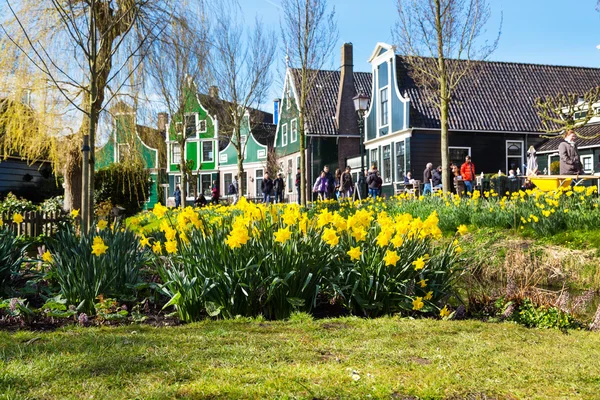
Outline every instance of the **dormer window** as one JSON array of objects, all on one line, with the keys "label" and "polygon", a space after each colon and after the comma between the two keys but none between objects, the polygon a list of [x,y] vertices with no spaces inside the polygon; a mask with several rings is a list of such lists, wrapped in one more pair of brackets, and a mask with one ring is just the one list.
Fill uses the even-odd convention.
[{"label": "dormer window", "polygon": [[387,87],[382,89],[381,89],[380,93],[381,117],[381,126],[385,126],[388,125],[388,89]]},{"label": "dormer window", "polygon": [[199,122],[199,130],[202,134],[203,133],[207,132],[207,127],[206,120],[203,120]]},{"label": "dormer window", "polygon": [[193,115],[186,115],[185,118],[185,131],[186,137],[195,137],[196,135],[196,115],[192,114]]}]

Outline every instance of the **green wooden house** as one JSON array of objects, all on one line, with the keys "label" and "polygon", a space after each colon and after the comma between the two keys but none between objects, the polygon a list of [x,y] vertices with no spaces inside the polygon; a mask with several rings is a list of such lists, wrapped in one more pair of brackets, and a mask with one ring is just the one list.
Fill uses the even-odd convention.
[{"label": "green wooden house", "polygon": [[119,107],[120,112],[115,112],[114,127],[110,135],[107,143],[96,151],[95,171],[107,167],[112,163],[121,162],[128,159],[133,153],[140,156],[145,168],[149,170],[152,181],[149,199],[144,205],[144,209],[151,209],[159,200],[158,196],[159,190],[159,179],[161,172],[161,167],[160,158],[161,152],[159,148],[151,147],[148,143],[155,143],[159,146],[163,141],[159,130],[139,125],[136,124],[136,118],[135,111],[121,104]]}]

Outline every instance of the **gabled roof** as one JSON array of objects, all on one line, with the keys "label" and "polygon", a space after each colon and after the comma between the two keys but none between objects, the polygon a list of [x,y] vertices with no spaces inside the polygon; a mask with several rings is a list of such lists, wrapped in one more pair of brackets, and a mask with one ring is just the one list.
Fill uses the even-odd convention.
[{"label": "gabled roof", "polygon": [[[309,112],[306,117],[306,134],[313,135],[336,135],[337,131],[335,120],[336,111],[341,72],[339,71],[320,70],[315,72],[317,74],[315,82],[307,99],[307,103],[306,108]],[[362,92],[370,96],[372,83],[372,74],[369,72],[354,72],[355,93]],[[301,77],[299,69],[291,69],[291,71],[297,93],[300,97],[301,83]]]},{"label": "gabled roof", "polygon": [[[575,130],[579,135],[590,138],[588,139],[577,137],[576,139],[576,143],[579,148],[585,147],[600,146],[600,123],[592,123],[594,124],[589,124]],[[548,140],[536,149],[539,152],[546,152],[557,151],[559,145],[563,140],[563,136],[559,135]]]},{"label": "gabled roof", "polygon": [[269,148],[273,148],[276,132],[277,125],[267,122],[263,122],[252,126],[252,134],[254,137],[260,144],[265,145]]},{"label": "gabled roof", "polygon": [[[600,85],[600,69],[569,66],[560,66],[501,62],[475,61],[475,74],[464,77],[455,91],[449,114],[449,130],[524,132],[542,132],[541,122],[533,106],[537,97],[554,96],[560,93],[567,94],[582,94],[592,88]],[[407,93],[411,100],[411,127],[440,129],[439,110],[430,100],[432,94],[428,90],[418,87],[410,76],[409,67],[402,56],[396,55],[397,82],[401,94]],[[452,59],[451,62],[465,62]]]}]

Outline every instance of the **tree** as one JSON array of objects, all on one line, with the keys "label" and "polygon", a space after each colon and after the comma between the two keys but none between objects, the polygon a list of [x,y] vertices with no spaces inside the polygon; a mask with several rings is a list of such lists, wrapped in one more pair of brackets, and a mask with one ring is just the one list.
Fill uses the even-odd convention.
[{"label": "tree", "polygon": [[[397,5],[399,19],[393,32],[398,49],[410,67],[410,74],[417,84],[429,90],[432,95],[430,99],[440,111],[441,149],[442,167],[444,171],[449,171],[448,132],[448,123],[451,102],[456,89],[463,78],[476,73],[476,61],[486,60],[497,47],[501,32],[491,44],[486,41],[480,42],[485,32],[484,27],[490,18],[490,11],[487,0],[398,0]],[[443,183],[444,193],[449,191],[449,181],[445,179]]]},{"label": "tree", "polygon": [[[45,77],[49,85],[62,96],[81,120],[77,133],[67,141],[65,163],[65,207],[82,209],[82,226],[85,232],[91,221],[93,208],[94,174],[96,132],[100,115],[112,98],[121,92],[127,81],[143,60],[145,51],[170,22],[175,10],[176,0],[148,0],[144,1],[128,0],[45,0],[40,5],[38,0],[6,0],[2,15],[7,15],[1,26],[9,40],[1,45],[17,48],[15,64],[33,66]],[[82,161],[79,149],[82,137],[84,145],[89,142],[89,162]]]},{"label": "tree", "polygon": [[194,166],[186,161],[185,155],[186,141],[186,106],[198,96],[198,83],[202,84],[206,81],[203,76],[208,49],[208,36],[209,28],[204,12],[204,2],[198,2],[191,15],[187,15],[185,19],[175,19],[162,39],[158,40],[150,53],[146,67],[146,72],[150,78],[147,90],[151,90],[159,95],[159,102],[169,113],[171,121],[166,133],[167,137],[176,141],[181,151],[179,167],[182,177],[181,182],[182,206],[185,207],[188,183],[193,177]]},{"label": "tree", "polygon": [[298,131],[299,135],[301,180],[301,203],[305,206],[307,201],[306,184],[306,122],[310,112],[319,112],[308,107],[308,96],[315,84],[318,72],[323,68],[331,56],[338,39],[337,25],[335,19],[335,9],[328,13],[327,0],[282,0],[283,11],[282,32],[284,45],[289,59],[289,64],[298,70],[301,86],[296,88],[299,96],[296,100],[299,116]]},{"label": "tree", "polygon": [[598,136],[588,137],[580,135],[575,129],[585,126],[591,118],[595,116],[595,110],[593,106],[600,100],[600,87],[596,87],[591,89],[583,95],[573,94],[559,94],[555,96],[548,96],[544,98],[537,98],[534,106],[538,115],[541,120],[543,130],[549,134],[555,134],[572,130],[580,137],[590,139]]},{"label": "tree", "polygon": [[214,14],[217,16],[212,36],[214,40],[210,55],[212,76],[219,90],[221,96],[225,101],[222,106],[226,109],[226,119],[220,122],[219,136],[231,142],[237,153],[238,177],[242,177],[244,156],[247,141],[242,141],[241,129],[247,115],[249,127],[258,122],[263,122],[263,118],[251,109],[258,108],[267,95],[271,82],[271,67],[273,63],[277,41],[274,33],[266,31],[260,20],[256,19],[253,27],[245,30],[237,2],[222,1]]}]

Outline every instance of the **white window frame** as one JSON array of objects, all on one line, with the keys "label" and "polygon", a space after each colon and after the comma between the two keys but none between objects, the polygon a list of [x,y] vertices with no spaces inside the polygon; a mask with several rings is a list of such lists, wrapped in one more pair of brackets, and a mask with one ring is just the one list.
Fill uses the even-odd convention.
[{"label": "white window frame", "polygon": [[[594,169],[593,161],[594,159],[593,155],[582,155],[584,156],[580,156],[580,161],[585,173],[591,173],[595,172]],[[585,160],[589,160],[591,168],[585,169]]]},{"label": "white window frame", "polygon": [[282,125],[282,146],[287,146],[288,142],[288,127],[287,123]]},{"label": "white window frame", "polygon": [[[390,114],[389,110],[390,100],[390,94],[389,85],[379,89],[379,119],[378,124],[380,128],[388,127],[389,125]],[[385,91],[387,94],[387,99],[384,107],[382,100],[382,93]],[[384,109],[385,108],[387,119],[384,125],[383,121]]]},{"label": "white window frame", "polygon": [[[392,143],[389,143],[389,144],[381,146],[381,158],[382,156],[381,165],[377,167],[380,171],[382,180],[384,184],[387,184],[392,183],[393,171],[392,148]],[[390,168],[389,175],[388,177],[385,173],[384,161],[385,147],[389,147],[389,154]]]},{"label": "white window frame", "polygon": [[[515,159],[518,157],[516,156],[509,156],[508,153],[508,149],[510,145],[515,144],[520,144],[521,153],[520,157],[520,161],[517,166],[517,168],[521,169],[525,159],[524,158],[524,141],[516,140],[506,140],[505,145],[505,154],[506,166],[505,173],[508,174],[509,169],[510,171],[510,166],[509,159]],[[516,175],[516,171],[515,169],[515,173]]]},{"label": "white window frame", "polygon": [[[201,163],[208,162],[214,162],[214,154],[215,146],[213,141],[211,140],[207,141],[201,141]],[[204,145],[208,143],[210,143],[212,146],[212,159],[206,160],[204,158]]]},{"label": "white window frame", "polygon": [[118,144],[117,145],[117,162],[121,162],[122,161],[121,158],[122,152],[121,148],[126,148],[127,153],[131,154],[130,153],[131,151],[131,147],[129,143],[120,143]]},{"label": "white window frame", "polygon": [[222,153],[221,155],[220,153],[219,159],[220,163],[227,163],[228,161],[228,154],[226,153]]},{"label": "white window frame", "polygon": [[187,138],[188,137],[187,135],[186,120],[188,117],[192,116],[194,117],[194,121],[195,135],[192,137],[198,137],[198,117],[197,113],[187,113],[184,115],[183,132]]},{"label": "white window frame", "polygon": [[[180,144],[178,143],[171,143],[171,150],[170,152],[171,164],[180,164],[181,160],[182,153]],[[179,156],[177,159],[176,156],[175,149],[179,149]]]},{"label": "white window frame", "polygon": [[201,133],[206,133],[207,131],[207,121],[205,120],[200,120],[198,123],[198,131]]},{"label": "white window frame", "polygon": [[[376,148],[369,149],[370,153],[370,164],[376,163],[374,164],[377,166],[378,170],[381,166],[379,162],[379,147],[374,147]],[[374,152],[376,156],[374,157],[373,158],[373,154]]]},{"label": "white window frame", "polygon": [[257,150],[257,158],[266,158],[266,150],[264,149],[261,149]]},{"label": "white window frame", "polygon": [[[468,150],[468,155],[471,156],[471,147],[461,146],[449,146],[448,148],[449,152],[451,149],[464,149]],[[460,170],[461,165],[465,162],[464,158],[457,166],[459,169]],[[450,160],[449,160],[450,162],[452,161]],[[405,173],[406,175],[406,172]]]},{"label": "white window frame", "polygon": [[290,143],[293,143],[297,141],[297,119],[293,119],[291,122],[291,134]]},{"label": "white window frame", "polygon": [[[396,182],[403,181],[403,176],[406,173],[406,144],[405,140],[401,140],[393,142],[394,156],[392,160],[392,164],[393,168],[392,174],[396,176]],[[398,150],[401,143],[403,152],[402,156],[403,160],[403,164],[401,167],[403,174],[398,174],[398,162],[399,152]],[[398,175],[403,175],[399,176]]]},{"label": "white window frame", "polygon": [[[263,168],[259,168],[255,170],[254,177],[254,189],[256,190],[255,197],[258,197],[261,192],[262,194],[262,189],[259,185],[259,179],[262,181],[260,182],[264,181],[265,172]],[[260,179],[256,174],[260,171],[262,175],[261,175]]]},{"label": "white window frame", "polygon": [[[208,191],[209,191],[208,195],[211,196],[210,190],[212,189],[212,173],[201,173],[197,175],[196,174],[196,179],[198,179],[198,188],[199,193],[204,193],[202,190],[202,177],[205,176],[209,176],[209,186]],[[205,196],[207,195],[206,193]]]}]

